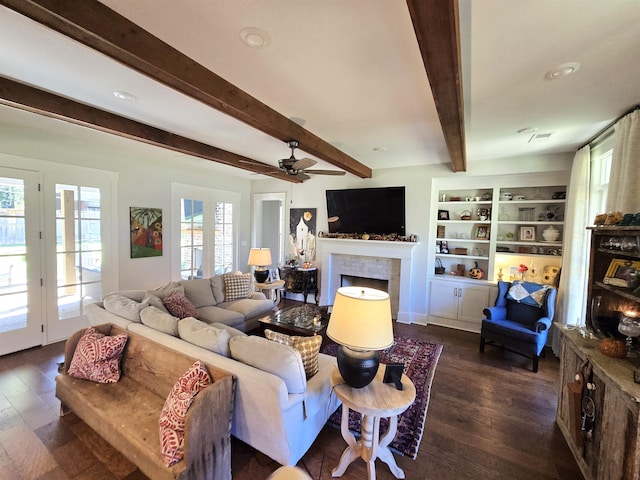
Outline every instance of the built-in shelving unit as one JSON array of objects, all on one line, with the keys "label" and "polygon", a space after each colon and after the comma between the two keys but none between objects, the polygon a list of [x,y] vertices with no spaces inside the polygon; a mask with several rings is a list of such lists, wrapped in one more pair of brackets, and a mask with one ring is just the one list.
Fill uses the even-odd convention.
[{"label": "built-in shelving unit", "polygon": [[[520,275],[516,271],[522,263],[530,268],[524,278],[542,283],[544,267],[561,268],[564,241],[564,223],[568,174],[542,174],[483,178],[451,179],[434,179],[432,190],[432,231],[429,275],[430,289],[430,305],[429,322],[479,332],[483,308],[487,306],[492,291],[501,274],[504,280],[511,280]],[[464,305],[465,284],[485,287],[487,301],[471,312],[463,307],[464,319],[451,313],[444,315],[442,296],[448,288],[453,292],[451,302],[460,305]],[[469,272],[477,266],[483,272],[482,279],[470,278]],[[485,298],[474,288],[474,301],[481,302]],[[435,267],[441,265],[445,268],[444,274],[435,274]]]}]

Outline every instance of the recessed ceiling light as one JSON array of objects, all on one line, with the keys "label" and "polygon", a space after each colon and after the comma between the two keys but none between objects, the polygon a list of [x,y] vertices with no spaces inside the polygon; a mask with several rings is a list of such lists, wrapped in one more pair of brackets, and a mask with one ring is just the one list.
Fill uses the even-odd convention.
[{"label": "recessed ceiling light", "polygon": [[123,91],[114,91],[113,94],[117,99],[124,101],[128,101],[132,102],[137,100],[136,96],[130,93]]},{"label": "recessed ceiling light", "polygon": [[263,48],[270,44],[270,37],[268,33],[260,29],[252,27],[248,27],[240,31],[240,36],[244,43],[253,48]]},{"label": "recessed ceiling light", "polygon": [[383,146],[373,147],[373,151],[378,152],[385,152],[389,149],[387,147]]},{"label": "recessed ceiling light", "polygon": [[537,128],[535,127],[526,127],[518,130],[517,131],[518,134],[531,134],[537,131]]},{"label": "recessed ceiling light", "polygon": [[559,65],[556,67],[548,71],[545,75],[545,79],[558,79],[572,74],[576,72],[580,68],[580,64],[576,62],[572,62]]}]

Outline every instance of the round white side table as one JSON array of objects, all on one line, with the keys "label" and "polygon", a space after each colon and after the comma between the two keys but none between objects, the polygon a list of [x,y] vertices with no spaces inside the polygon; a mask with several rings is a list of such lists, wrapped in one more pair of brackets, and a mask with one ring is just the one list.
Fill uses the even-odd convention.
[{"label": "round white side table", "polygon": [[[386,365],[381,364],[373,381],[364,388],[353,388],[345,383],[337,368],[332,372],[331,379],[335,394],[342,402],[341,433],[348,446],[342,454],[338,466],[333,469],[332,476],[339,477],[343,475],[349,464],[358,458],[362,458],[367,464],[369,480],[375,480],[375,459],[379,458],[388,465],[394,476],[399,479],[405,479],[404,471],[398,467],[391,451],[388,446],[394,438],[397,432],[397,416],[403,412],[414,402],[416,394],[415,386],[406,375],[402,375],[403,390],[397,390],[393,383],[382,383]],[[357,441],[348,428],[349,418],[349,409],[362,413],[361,432],[361,438]],[[389,418],[389,428],[383,437],[379,438],[380,421],[382,417]]]},{"label": "round white side table", "polygon": [[261,283],[255,282],[254,284],[257,289],[264,292],[267,291],[269,292],[268,296],[277,306],[280,302],[280,289],[284,286],[285,282],[284,280],[277,280],[267,283]]}]

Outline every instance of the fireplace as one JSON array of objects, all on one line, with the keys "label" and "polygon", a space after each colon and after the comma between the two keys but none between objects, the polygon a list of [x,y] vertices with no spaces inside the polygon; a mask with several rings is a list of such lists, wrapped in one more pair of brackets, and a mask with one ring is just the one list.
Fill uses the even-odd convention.
[{"label": "fireplace", "polygon": [[388,287],[389,281],[385,280],[372,278],[350,275],[341,274],[340,279],[340,286],[343,287],[353,286],[370,288],[383,291],[388,293]]},{"label": "fireplace", "polygon": [[341,276],[346,275],[386,281],[387,285],[386,290],[389,294],[393,318],[403,323],[411,323],[411,283],[412,249],[417,244],[410,242],[394,242],[363,240],[318,238],[317,245],[322,258],[320,304],[325,305],[332,305],[337,289],[341,286]]}]

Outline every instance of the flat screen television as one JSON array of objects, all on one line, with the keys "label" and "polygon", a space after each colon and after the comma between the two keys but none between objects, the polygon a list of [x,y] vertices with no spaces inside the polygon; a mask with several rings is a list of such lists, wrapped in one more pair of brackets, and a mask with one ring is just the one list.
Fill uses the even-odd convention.
[{"label": "flat screen television", "polygon": [[326,190],[328,224],[330,233],[343,233],[376,234],[381,235],[396,234],[400,236],[405,236],[405,186],[333,190]]}]

